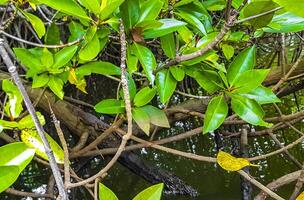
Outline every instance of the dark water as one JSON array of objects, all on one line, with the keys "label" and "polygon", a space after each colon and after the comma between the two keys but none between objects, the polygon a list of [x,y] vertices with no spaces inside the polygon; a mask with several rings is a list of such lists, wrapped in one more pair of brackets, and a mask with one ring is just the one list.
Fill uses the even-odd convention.
[{"label": "dark water", "polygon": [[[194,198],[164,194],[162,200],[236,200],[241,199],[240,184],[240,176],[236,173],[231,172],[229,173],[223,170],[214,164],[191,160],[155,150],[151,149],[141,149],[137,151],[145,159],[163,169],[172,172],[197,189],[200,195]],[[151,185],[135,174],[134,174],[119,164],[116,164],[110,171],[104,183],[116,193],[120,200],[127,200],[132,199],[138,192]],[[278,178],[288,173],[298,170],[295,166],[282,155],[277,155],[255,163],[260,165],[260,167],[251,167],[250,172],[256,179],[265,185],[273,180]],[[35,162],[26,168],[23,174],[14,185],[15,189],[23,189],[26,191],[32,191],[41,192],[45,191],[50,171]],[[214,144],[214,138],[212,134],[204,135],[201,134],[185,140],[172,143],[167,146],[172,147],[180,150],[201,155],[212,156],[216,156],[216,148]],[[268,137],[249,138],[249,152],[250,156],[254,156],[267,153],[273,151],[277,148],[272,140]],[[175,135],[197,126],[200,122],[196,119],[183,122],[176,123],[173,129],[169,131],[163,131],[157,135],[157,139]],[[285,129],[277,134],[279,140],[284,144],[289,144],[300,136],[290,129]],[[286,114],[291,113],[304,108],[296,106],[295,99],[289,97],[284,99],[282,110]],[[92,160],[86,167],[90,168],[85,171],[81,171],[82,174],[88,174],[96,173],[100,168],[100,163],[105,162],[101,159],[97,158]],[[304,159],[304,142],[289,150],[290,153],[296,157],[301,163]],[[294,185],[292,184],[287,186],[282,187],[278,192],[283,198],[288,198],[292,192]],[[90,199],[85,190],[79,190],[73,192],[72,199],[79,200],[86,199]],[[23,198],[0,194],[0,200],[5,199],[15,200],[20,199],[30,200],[32,198]],[[225,151],[230,152],[232,144],[230,140],[224,140]],[[267,107],[268,116],[274,116],[275,114],[273,107]],[[297,101],[299,105],[304,105],[303,99],[301,94]],[[299,129],[303,129],[303,122],[296,124]],[[254,187],[254,193],[256,194],[260,191]]]}]

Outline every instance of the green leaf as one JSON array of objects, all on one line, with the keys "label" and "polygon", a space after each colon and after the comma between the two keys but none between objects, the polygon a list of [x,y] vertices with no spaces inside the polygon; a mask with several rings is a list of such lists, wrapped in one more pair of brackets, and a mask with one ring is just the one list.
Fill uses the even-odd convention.
[{"label": "green leaf", "polygon": [[75,72],[78,77],[81,77],[91,75],[92,73],[96,74],[105,75],[120,75],[121,73],[121,69],[115,65],[109,62],[97,61],[93,61],[95,62],[90,62],[83,65],[77,68],[76,68]]},{"label": "green leaf", "polygon": [[147,105],[140,108],[143,110],[145,110],[145,112],[149,115],[150,121],[153,124],[157,126],[168,128],[170,128],[170,125],[167,117],[164,111],[157,108],[151,105]]},{"label": "green leaf", "polygon": [[62,100],[64,96],[63,88],[64,82],[59,77],[55,76],[50,76],[49,78],[49,82],[47,84],[54,94]]},{"label": "green leaf", "polygon": [[101,5],[101,9],[100,16],[99,16],[101,20],[104,20],[110,17],[110,15],[125,1],[123,0],[103,0]]},{"label": "green leaf", "polygon": [[67,14],[81,18],[85,20],[92,20],[86,14],[86,13],[75,1],[71,0],[35,0],[38,2],[42,4],[45,4],[57,10]]},{"label": "green leaf", "polygon": [[40,75],[36,75],[33,77],[32,88],[37,88],[44,87],[49,81],[49,75],[48,77],[47,73],[44,73]]},{"label": "green leaf", "polygon": [[133,108],[132,111],[132,117],[139,127],[148,135],[149,135],[150,125],[150,119],[148,113],[144,110],[140,108]]},{"label": "green leaf", "polygon": [[235,95],[231,95],[232,101],[231,100],[232,109],[240,118],[249,123],[255,125],[264,126],[269,127],[273,125],[262,120],[265,114],[263,110],[259,104],[254,100],[250,99],[240,96]]},{"label": "green leaf", "polygon": [[138,59],[134,54],[132,50],[132,46],[128,45],[127,48],[127,57],[126,59],[128,71],[129,73],[133,73],[133,72],[137,71]]},{"label": "green leaf", "polygon": [[156,88],[145,87],[139,91],[135,96],[134,100],[134,104],[136,107],[140,107],[145,105],[149,103],[154,97],[156,93]]},{"label": "green leaf", "polygon": [[2,5],[6,4],[9,0],[0,0],[0,5]]},{"label": "green leaf", "polygon": [[44,24],[40,18],[30,13],[24,12],[21,10],[20,10],[25,17],[27,18],[33,27],[39,38],[40,38],[45,35],[46,31]]},{"label": "green leaf", "polygon": [[219,84],[221,83],[221,79],[220,78],[217,74],[216,72],[209,70],[205,70],[203,71],[198,71],[194,72],[194,77],[198,84],[205,90],[209,93],[213,93],[219,90],[220,89]]},{"label": "green leaf", "polygon": [[234,48],[230,45],[226,44],[222,44],[224,45],[221,45],[221,47],[225,57],[226,57],[227,60],[229,60],[233,57],[234,53]]},{"label": "green leaf", "polygon": [[72,42],[82,38],[86,33],[86,32],[81,24],[74,21],[73,20],[70,24],[69,22],[69,31],[71,35],[70,36],[68,40],[70,42]]},{"label": "green leaf", "polygon": [[100,7],[99,0],[79,0],[82,5],[86,8],[92,12],[97,15],[100,13]]},{"label": "green leaf", "polygon": [[273,1],[281,6],[287,11],[289,11],[299,16],[304,17],[303,9],[304,5],[304,1],[300,0],[273,0]]},{"label": "green leaf", "polygon": [[302,17],[297,16],[289,12],[285,12],[281,14],[276,14],[273,18],[270,24],[268,24],[268,27],[262,29],[266,32],[277,33],[281,33],[298,32],[304,30],[304,18]]},{"label": "green leaf", "polygon": [[133,51],[139,60],[142,66],[147,77],[153,86],[155,78],[153,72],[156,68],[156,61],[154,56],[152,52],[149,48],[143,46],[137,43],[134,43],[133,46]]},{"label": "green leaf", "polygon": [[97,34],[95,34],[91,40],[79,51],[79,58],[82,60],[86,61],[90,61],[96,57],[99,54],[100,50],[100,46],[99,39]]},{"label": "green leaf", "polygon": [[250,92],[256,88],[261,85],[262,81],[263,82],[270,70],[268,69],[252,69],[254,70],[249,70],[242,73],[235,81],[233,88],[235,88],[236,89],[232,92],[235,93],[245,93]]},{"label": "green leaf", "polygon": [[270,103],[281,102],[279,98],[274,94],[270,88],[262,87],[264,86],[260,86],[258,87],[249,93],[243,94],[239,94],[244,97],[252,99],[256,101],[260,104],[266,104]]},{"label": "green leaf", "polygon": [[205,27],[203,23],[197,18],[193,15],[189,13],[185,12],[181,10],[176,13],[176,14],[182,18],[188,23],[192,25],[194,27],[198,29],[203,35],[207,35],[207,32]]},{"label": "green leaf", "polygon": [[125,0],[120,7],[120,10],[121,16],[123,20],[125,26],[127,30],[133,28],[133,27],[138,21],[140,16],[140,12],[139,1],[137,0]]},{"label": "green leaf", "polygon": [[[26,129],[21,131],[21,139],[27,146],[36,150],[36,154],[42,158],[46,160],[48,160],[47,154],[46,154],[44,146],[42,141],[37,131],[36,130]],[[62,164],[64,163],[64,153],[62,149],[55,140],[46,133],[44,133],[49,143],[54,155],[55,159],[57,163]]]},{"label": "green leaf", "polygon": [[[248,17],[255,16],[259,14],[264,13],[278,7],[278,5],[272,1],[270,0],[265,0],[261,1],[255,1],[248,4],[247,4],[243,10],[244,17]],[[249,22],[255,29],[261,28],[265,26],[270,23],[274,15],[274,12],[273,12],[266,15],[249,20]]]},{"label": "green leaf", "polygon": [[31,69],[37,72],[41,71],[42,66],[43,66],[39,58],[33,54],[28,50],[24,48],[13,48],[13,50],[17,58],[22,64],[26,66],[27,69],[31,70]]},{"label": "green leaf", "polygon": [[107,187],[101,183],[99,183],[99,200],[118,200],[117,196],[115,195],[113,191],[112,191]]},{"label": "green leaf", "polygon": [[66,47],[61,50],[55,54],[54,59],[54,65],[52,67],[53,69],[57,69],[64,66],[72,59],[76,52],[78,47],[75,45],[67,47]]},{"label": "green leaf", "polygon": [[0,193],[1,193],[11,186],[17,179],[19,175],[19,168],[16,166],[0,166]]},{"label": "green leaf", "polygon": [[17,122],[13,121],[0,120],[0,125],[2,129],[10,129],[8,130],[18,128],[19,124]]},{"label": "green leaf", "polygon": [[21,142],[13,142],[15,143],[8,144],[0,147],[0,166],[12,166],[10,165],[18,166],[20,174],[24,169],[31,161],[35,154],[35,150],[26,146],[25,143]]},{"label": "green leaf", "polygon": [[53,55],[47,48],[43,48],[42,53],[41,62],[44,66],[48,68],[52,66],[54,64],[54,60]]},{"label": "green leaf", "polygon": [[212,0],[210,1],[203,1],[203,5],[205,6],[207,10],[212,11],[218,11],[223,10],[226,6],[226,1],[224,0]]},{"label": "green leaf", "polygon": [[[18,122],[18,129],[21,130],[26,129],[30,129],[35,128],[35,124],[32,119],[32,116],[30,115],[28,115],[24,117],[19,121]],[[38,116],[39,121],[42,126],[45,125],[46,122],[44,117],[40,112],[36,112],[37,118]]]},{"label": "green leaf", "polygon": [[14,85],[14,83],[6,79],[2,81],[2,89],[8,96],[8,100],[6,104],[4,109],[8,116],[9,115],[13,119],[18,117],[22,111],[23,109],[22,105],[23,99],[21,94],[17,86]]},{"label": "green leaf", "polygon": [[174,92],[177,84],[177,82],[168,70],[163,70],[159,72],[158,72],[156,76],[156,83],[158,90],[159,95],[160,97],[160,101],[164,104],[168,101]]},{"label": "green leaf", "polygon": [[133,200],[160,200],[162,195],[162,192],[164,185],[165,184],[161,183],[159,184],[153,185],[146,189],[141,192],[134,197]]},{"label": "green leaf", "polygon": [[251,47],[246,49],[241,52],[233,61],[230,65],[227,71],[227,79],[231,86],[234,85],[234,84],[236,80],[242,73],[246,71],[254,68],[255,62],[255,54],[256,50],[255,46],[253,46]]},{"label": "green leaf", "polygon": [[185,22],[179,21],[175,19],[161,19],[158,21],[162,23],[162,26],[161,26],[157,28],[149,29],[144,31],[144,38],[148,39],[151,38],[155,38],[160,37],[178,30],[178,29],[186,24]]},{"label": "green leaf", "polygon": [[60,44],[60,31],[58,27],[54,21],[53,23],[51,23],[47,30],[46,34],[44,38],[45,44],[52,45]]},{"label": "green leaf", "polygon": [[185,75],[185,73],[183,69],[177,66],[173,66],[169,68],[170,71],[172,75],[175,79],[175,80],[180,81],[182,81],[184,79]]},{"label": "green leaf", "polygon": [[220,127],[220,126],[224,121],[228,113],[228,106],[225,100],[224,95],[223,95],[212,98],[213,99],[209,102],[205,115],[204,124],[203,128],[203,132],[204,134],[215,130]]},{"label": "green leaf", "polygon": [[101,101],[97,104],[94,107],[95,111],[99,113],[110,114],[115,114],[124,113],[125,111],[125,106],[123,101],[114,99],[106,99]]},{"label": "green leaf", "polygon": [[138,21],[138,22],[149,21],[147,20],[152,20],[156,19],[160,12],[163,5],[163,2],[159,0],[150,0],[143,2],[140,9],[140,17]]},{"label": "green leaf", "polygon": [[174,58],[176,54],[176,46],[175,42],[174,35],[175,34],[171,33],[169,34],[168,34],[164,36],[160,37],[161,45],[162,48],[166,56],[168,56],[170,58]]}]

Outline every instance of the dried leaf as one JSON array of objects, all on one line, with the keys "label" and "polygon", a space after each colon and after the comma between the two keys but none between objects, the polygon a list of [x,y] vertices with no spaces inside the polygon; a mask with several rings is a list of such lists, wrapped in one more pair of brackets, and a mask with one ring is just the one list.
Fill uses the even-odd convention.
[{"label": "dried leaf", "polygon": [[228,171],[236,171],[240,170],[245,167],[248,166],[252,166],[257,167],[260,165],[255,165],[250,163],[247,159],[243,158],[238,158],[234,157],[231,155],[225,152],[220,150],[217,156],[217,163],[224,169]]}]

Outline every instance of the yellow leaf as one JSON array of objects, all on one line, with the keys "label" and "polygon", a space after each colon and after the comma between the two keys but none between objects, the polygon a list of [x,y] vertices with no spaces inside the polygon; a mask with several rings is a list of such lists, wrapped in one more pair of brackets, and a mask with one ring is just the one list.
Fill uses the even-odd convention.
[{"label": "yellow leaf", "polygon": [[304,200],[304,192],[303,192],[295,199],[298,200]]},{"label": "yellow leaf", "polygon": [[247,166],[253,166],[257,167],[260,165],[255,165],[250,163],[247,159],[243,158],[238,158],[234,157],[231,155],[225,152],[220,150],[217,156],[217,163],[224,169],[228,171],[237,171],[242,169],[243,168]]},{"label": "yellow leaf", "polygon": [[36,11],[36,5],[33,3],[29,2],[29,5],[34,9],[32,10]]},{"label": "yellow leaf", "polygon": [[[42,158],[46,160],[48,160],[47,154],[46,154],[43,143],[37,131],[36,130],[32,130],[28,129],[28,130],[23,129],[21,133],[21,139],[28,147],[33,148],[36,150],[36,154]],[[54,156],[57,163],[62,164],[64,163],[64,153],[62,149],[53,138],[52,138],[46,133],[45,132],[46,137],[49,142],[50,146],[53,151]]]},{"label": "yellow leaf", "polygon": [[72,67],[69,72],[69,74],[68,79],[70,83],[76,86],[76,88],[87,94],[86,89],[86,82],[84,78],[83,78],[80,80],[79,81],[76,75],[75,71]]}]

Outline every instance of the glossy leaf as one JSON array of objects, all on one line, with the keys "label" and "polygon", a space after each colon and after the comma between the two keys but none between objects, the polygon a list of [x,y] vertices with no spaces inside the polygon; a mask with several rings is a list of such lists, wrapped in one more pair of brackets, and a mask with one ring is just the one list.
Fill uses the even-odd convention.
[{"label": "glossy leaf", "polygon": [[164,104],[168,101],[174,92],[177,84],[177,82],[168,70],[163,70],[159,72],[158,72],[156,76],[156,83],[158,90],[159,95],[160,97],[160,101]]},{"label": "glossy leaf", "polygon": [[123,0],[103,0],[101,6],[101,11],[99,16],[101,20],[104,20],[110,17],[110,15],[125,1]]},{"label": "glossy leaf", "polygon": [[144,190],[138,194],[132,199],[134,200],[160,200],[162,195],[162,192],[164,185],[163,183],[159,183],[159,184],[154,185]]},{"label": "glossy leaf", "polygon": [[304,1],[300,0],[272,0],[281,6],[287,11],[289,11],[299,16],[304,17],[303,9],[304,5]]},{"label": "glossy leaf", "polygon": [[289,12],[283,12],[285,13],[277,14],[275,15],[270,23],[267,28],[263,28],[263,31],[267,32],[278,33],[298,32],[299,31],[304,30],[304,17],[301,17],[293,14]]},{"label": "glossy leaf", "polygon": [[[245,6],[244,10],[243,11],[244,17],[249,17],[254,16],[259,14],[264,13],[278,7],[278,5],[271,0],[264,0],[260,1],[256,1],[252,2]],[[256,19],[249,20],[249,22],[255,29],[261,28],[265,26],[270,23],[274,15],[274,12],[271,12],[270,14],[264,15],[260,17],[254,18]]]},{"label": "glossy leaf", "polygon": [[144,110],[145,110],[148,115],[149,115],[150,121],[153,124],[157,126],[168,128],[170,128],[170,125],[167,117],[164,111],[157,108],[151,105],[147,105],[140,108]]},{"label": "glossy leaf", "polygon": [[79,51],[79,58],[85,61],[90,61],[96,57],[100,51],[100,46],[99,39],[97,34],[95,34],[91,40]]},{"label": "glossy leaf", "polygon": [[78,47],[75,45],[67,47],[66,47],[59,51],[54,55],[54,66],[53,64],[52,68],[56,69],[64,66],[72,59],[76,52]]},{"label": "glossy leaf", "polygon": [[101,183],[99,183],[99,200],[118,200],[118,199],[114,192],[110,190],[110,189],[103,184]]},{"label": "glossy leaf", "polygon": [[132,111],[132,117],[133,119],[140,128],[141,129],[145,132],[145,134],[149,135],[150,127],[150,119],[148,113],[144,110],[140,108],[133,108]]},{"label": "glossy leaf", "polygon": [[126,57],[127,62],[126,60],[128,71],[129,73],[133,73],[133,72],[137,71],[138,59],[134,54],[132,50],[132,46],[128,45],[127,48],[127,59]]},{"label": "glossy leaf", "polygon": [[232,102],[231,100],[232,109],[240,118],[249,123],[255,125],[264,126],[269,127],[273,125],[264,121],[263,122],[264,112],[260,105],[254,100],[250,99],[240,96],[232,95]]},{"label": "glossy leaf", "polygon": [[120,11],[124,24],[126,28],[127,29],[131,29],[138,21],[140,16],[140,12],[139,1],[137,0],[125,0],[120,7]]},{"label": "glossy leaf", "polygon": [[114,99],[106,99],[101,101],[97,104],[94,107],[95,111],[99,113],[110,114],[115,114],[124,113],[125,111],[125,106],[123,101]]},{"label": "glossy leaf", "polygon": [[33,15],[33,14],[21,11],[23,15],[27,18],[33,27],[39,38],[40,38],[45,35],[46,31],[44,24],[40,18],[35,15]]},{"label": "glossy leaf", "polygon": [[256,88],[261,85],[262,81],[263,82],[270,70],[268,69],[252,69],[254,70],[249,70],[244,72],[236,79],[233,87],[236,89],[232,91],[235,93],[246,93],[250,92]]},{"label": "glossy leaf", "polygon": [[236,80],[242,73],[246,71],[254,68],[255,62],[255,46],[253,46],[244,50],[240,53],[238,55],[233,61],[230,65],[227,71],[227,75],[228,81],[230,85],[234,85],[234,84]]},{"label": "glossy leaf", "polygon": [[8,96],[8,101],[7,101],[5,106],[4,109],[7,114],[8,115],[13,119],[18,117],[23,110],[22,104],[23,100],[22,96],[17,86],[12,82],[6,79],[2,81],[2,89]]},{"label": "glossy leaf", "polygon": [[224,121],[228,113],[228,106],[223,95],[212,98],[212,99],[209,103],[206,111],[204,121],[203,132],[204,134],[217,129]]},{"label": "glossy leaf", "polygon": [[[48,160],[47,154],[46,154],[44,146],[42,141],[37,131],[36,130],[26,129],[21,131],[21,139],[27,146],[36,150],[36,154],[42,158],[46,160]],[[55,159],[57,163],[62,164],[64,163],[64,153],[62,149],[53,138],[46,133],[44,133],[49,143],[54,155]]]},{"label": "glossy leaf", "polygon": [[170,71],[172,75],[175,79],[175,80],[180,81],[182,81],[184,79],[185,75],[185,74],[184,70],[180,67],[176,66],[173,66],[169,68]]},{"label": "glossy leaf", "polygon": [[203,23],[195,16],[189,13],[182,11],[178,11],[176,14],[185,20],[185,21],[193,26],[199,30],[203,35],[207,35],[207,32],[205,27]]},{"label": "glossy leaf", "polygon": [[135,96],[134,100],[134,104],[136,107],[140,107],[145,105],[151,102],[151,101],[154,97],[156,93],[156,88],[145,87],[139,91]]},{"label": "glossy leaf", "polygon": [[47,84],[54,94],[62,100],[64,96],[63,87],[64,83],[59,77],[55,76],[50,76],[49,82]]},{"label": "glossy leaf", "polygon": [[144,70],[144,71],[152,85],[154,84],[155,77],[154,76],[153,72],[156,68],[156,61],[154,56],[151,50],[148,48],[136,43],[134,43],[133,47],[133,51],[139,60]]},{"label": "glossy leaf", "polygon": [[163,2],[160,0],[149,0],[144,2],[143,2],[140,9],[141,13],[140,12],[140,17],[138,21],[139,22],[145,21],[152,20],[156,19],[160,12],[163,5]]},{"label": "glossy leaf", "polygon": [[12,185],[17,179],[19,175],[19,168],[16,166],[0,166],[0,193],[4,191]]},{"label": "glossy leaf", "polygon": [[213,93],[219,90],[220,89],[219,84],[221,81],[220,77],[218,76],[216,72],[209,70],[206,70],[202,71],[198,71],[194,72],[194,77],[195,79],[201,87],[209,93]]},{"label": "glossy leaf", "polygon": [[171,34],[168,34],[164,36],[160,37],[161,45],[162,48],[166,56],[170,58],[174,58],[176,54],[176,46],[174,37],[173,33],[169,33]]},{"label": "glossy leaf", "polygon": [[74,16],[87,20],[91,20],[90,19],[86,14],[86,13],[75,1],[71,0],[35,0],[43,4],[45,4],[57,10],[68,14]]},{"label": "glossy leaf", "polygon": [[183,26],[187,24],[185,22],[179,21],[175,19],[162,19],[158,21],[162,23],[162,26],[161,26],[157,28],[150,29],[145,31],[143,35],[145,36],[143,37],[147,39],[151,38],[155,38],[160,37],[178,30],[178,28],[182,27]]},{"label": "glossy leaf", "polygon": [[35,149],[29,148],[22,142],[13,142],[15,143],[8,144],[0,147],[0,166],[9,166],[13,165],[18,166],[20,174],[24,169],[31,161],[35,154]]},{"label": "glossy leaf", "polygon": [[99,14],[100,12],[100,7],[99,0],[79,0],[82,5],[89,10],[95,14]]},{"label": "glossy leaf", "polygon": [[260,165],[255,165],[250,163],[247,159],[243,158],[237,158],[231,155],[230,154],[220,150],[217,155],[217,163],[224,169],[228,171],[236,171],[240,170],[245,167],[250,166],[258,167]]},{"label": "glossy leaf", "polygon": [[83,65],[77,68],[76,68],[75,72],[77,76],[81,77],[86,76],[93,74],[108,75],[120,75],[121,73],[121,72],[120,68],[113,64],[109,62],[97,61],[93,61],[95,62],[90,62]]},{"label": "glossy leaf", "polygon": [[265,104],[272,103],[281,102],[279,98],[274,94],[270,88],[262,87],[264,86],[260,86],[258,87],[249,93],[243,94],[239,94],[244,97],[252,99],[256,101],[260,104]]}]

